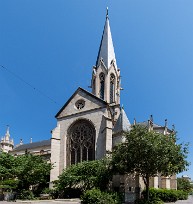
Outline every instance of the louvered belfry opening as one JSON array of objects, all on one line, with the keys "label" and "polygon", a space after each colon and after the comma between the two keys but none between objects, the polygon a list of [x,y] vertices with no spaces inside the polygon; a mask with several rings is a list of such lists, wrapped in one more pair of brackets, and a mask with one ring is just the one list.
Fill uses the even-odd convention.
[{"label": "louvered belfry opening", "polygon": [[101,73],[99,79],[100,77],[100,98],[104,100],[105,84],[105,77],[104,73]]},{"label": "louvered belfry opening", "polygon": [[114,74],[111,74],[110,77],[110,103],[116,102],[115,101],[115,78]]},{"label": "louvered belfry opening", "polygon": [[69,133],[69,144],[70,160],[70,164],[76,164],[80,162],[85,161],[94,160],[95,158],[95,129],[94,127],[89,121],[85,120],[79,120],[73,124],[70,128]]}]

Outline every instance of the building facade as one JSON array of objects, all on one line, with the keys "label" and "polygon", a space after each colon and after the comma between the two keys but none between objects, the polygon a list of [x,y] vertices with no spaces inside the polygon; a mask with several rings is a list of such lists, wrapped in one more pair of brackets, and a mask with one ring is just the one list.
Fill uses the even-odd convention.
[{"label": "building facade", "polygon": [[[117,128],[117,120],[125,128],[129,130],[130,124],[124,111],[120,107],[120,91],[121,87],[120,82],[120,70],[117,66],[108,16],[107,14],[101,42],[95,66],[93,66],[91,83],[92,93],[89,92],[79,87],[56,115],[57,123],[57,127],[52,131],[51,146],[51,161],[56,165],[51,171],[51,182],[57,179],[57,178],[62,172],[62,170],[72,164],[75,164],[82,161],[87,160],[101,159],[106,155],[107,151],[111,151],[113,146],[112,144],[119,140],[121,131],[121,126]],[[116,132],[115,139],[114,136],[114,132]],[[114,131],[114,127],[116,127],[116,131]]]},{"label": "building facade", "polygon": [[[51,171],[50,181],[51,187],[53,181],[57,179],[64,169],[69,166],[76,163],[89,160],[101,159],[117,144],[124,141],[124,132],[129,131],[131,127],[130,122],[124,110],[120,105],[120,93],[121,89],[120,70],[117,65],[111,32],[109,22],[109,17],[107,12],[106,19],[101,41],[95,66],[94,65],[92,71],[91,84],[92,92],[89,92],[80,87],[76,90],[56,115],[57,125],[52,131],[51,146],[51,163],[54,163],[54,167]],[[139,195],[140,190],[144,188],[143,180],[139,176],[131,175],[120,176],[116,175],[113,180],[113,188],[120,191],[124,191],[127,201],[134,199]],[[176,176],[164,178],[159,176],[151,179],[150,183],[152,187],[161,188],[176,189]],[[163,133],[166,135],[172,131],[167,128],[167,120],[164,126],[161,126],[154,124],[152,115],[147,122],[139,123],[139,124],[148,126],[153,131],[158,131]]]}]

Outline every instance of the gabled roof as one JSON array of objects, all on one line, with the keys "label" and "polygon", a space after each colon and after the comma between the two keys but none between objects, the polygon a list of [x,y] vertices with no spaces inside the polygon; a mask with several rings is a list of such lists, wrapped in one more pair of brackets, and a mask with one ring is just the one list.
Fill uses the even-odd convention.
[{"label": "gabled roof", "polygon": [[56,115],[55,117],[57,118],[60,114],[70,102],[75,95],[80,91],[81,91],[88,95],[92,97],[96,100],[97,100],[102,103],[106,105],[107,105],[107,102],[106,102],[100,98],[99,98],[93,94],[80,87],[74,92],[74,93],[68,100],[64,105],[59,111]]},{"label": "gabled roof", "polygon": [[12,151],[19,151],[29,149],[33,149],[38,147],[49,146],[50,146],[51,149],[51,141],[50,139],[48,140],[44,140],[36,142],[25,144],[20,145],[15,147]]},{"label": "gabled roof", "polygon": [[118,119],[113,130],[114,135],[115,133],[124,132],[122,131],[126,132],[130,130],[131,126],[130,122],[123,108],[122,108]]},{"label": "gabled roof", "polygon": [[100,64],[100,60],[103,60],[104,64],[108,70],[109,66],[110,67],[112,61],[114,61],[115,67],[117,68],[115,55],[113,43],[112,38],[110,27],[108,15],[108,9],[107,12],[105,24],[101,41],[99,49],[96,63],[96,67],[98,67]]}]

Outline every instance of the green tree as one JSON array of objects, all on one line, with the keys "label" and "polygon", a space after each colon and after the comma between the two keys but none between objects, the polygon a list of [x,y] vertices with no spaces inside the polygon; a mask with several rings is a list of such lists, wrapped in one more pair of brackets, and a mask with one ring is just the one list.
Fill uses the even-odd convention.
[{"label": "green tree", "polygon": [[193,187],[190,183],[190,181],[184,178],[177,178],[177,188],[178,190],[182,190],[187,192],[191,192],[193,189]]},{"label": "green tree", "polygon": [[94,188],[94,187],[103,190],[107,189],[107,188],[109,181],[112,177],[111,171],[109,169],[109,163],[108,159],[102,159],[104,160],[86,161],[82,162],[75,165],[71,165],[71,166],[63,170],[63,173],[59,176],[59,180],[56,181],[56,185],[55,186],[58,191],[62,192],[69,188],[80,189],[82,192]]},{"label": "green tree", "polygon": [[17,169],[17,178],[19,182],[18,185],[18,189],[23,190],[29,190],[29,187],[34,185],[38,186],[47,185],[45,184],[49,182],[50,169],[51,171],[52,166],[51,164],[44,160],[41,156],[37,156],[30,154],[27,153],[27,154],[20,156],[16,157]]},{"label": "green tree", "polygon": [[3,152],[1,152],[0,155],[0,188],[6,189],[7,190],[16,189],[18,183],[16,179],[15,179],[17,175],[17,165],[14,156],[11,155]]},{"label": "green tree", "polygon": [[45,185],[49,182],[49,178],[50,172],[52,165],[44,160],[39,156],[35,156],[30,154],[26,154],[21,156],[15,157],[12,155],[8,153],[1,153],[0,156],[0,185],[5,188],[14,188],[20,191],[23,190],[29,190],[30,185],[31,186],[35,186],[40,187]]},{"label": "green tree", "polygon": [[0,176],[1,180],[4,180],[14,178],[16,175],[16,165],[17,167],[16,162],[14,156],[11,155],[7,153],[2,152],[1,154],[0,152]]},{"label": "green tree", "polygon": [[175,134],[173,133],[166,135],[153,131],[149,131],[147,127],[136,125],[131,128],[130,132],[125,134],[126,141],[116,146],[112,153],[112,166],[114,171],[122,174],[129,173],[133,173],[138,175],[142,177],[146,186],[146,193],[148,201],[149,199],[149,181],[150,177],[155,177],[159,173],[164,176],[168,176],[176,174],[185,170],[188,163],[186,159],[188,152],[188,144],[176,144],[177,139]]}]

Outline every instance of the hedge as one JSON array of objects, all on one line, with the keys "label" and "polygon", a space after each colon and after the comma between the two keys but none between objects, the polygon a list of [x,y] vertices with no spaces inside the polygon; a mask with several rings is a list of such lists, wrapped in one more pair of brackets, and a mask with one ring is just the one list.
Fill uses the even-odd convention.
[{"label": "hedge", "polygon": [[[184,191],[178,190],[161,189],[158,189],[150,188],[149,195],[150,200],[160,199],[161,200],[164,202],[176,202],[178,200],[187,200],[188,198],[188,193]],[[142,193],[145,198],[145,195],[146,191],[143,191]]]},{"label": "hedge", "polygon": [[81,196],[82,202],[84,204],[120,204],[121,202],[118,195],[114,193],[113,195],[113,193],[103,192],[98,189],[91,189],[93,190],[88,190]]}]

